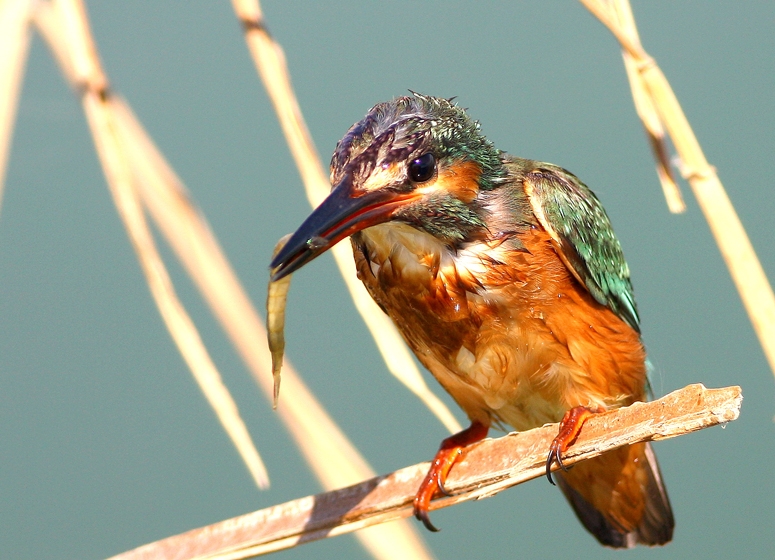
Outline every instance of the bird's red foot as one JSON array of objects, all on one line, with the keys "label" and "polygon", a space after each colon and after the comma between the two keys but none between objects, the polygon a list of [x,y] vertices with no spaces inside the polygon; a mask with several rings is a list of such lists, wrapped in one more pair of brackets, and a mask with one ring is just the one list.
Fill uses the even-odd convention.
[{"label": "bird's red foot", "polygon": [[413,503],[415,517],[422,522],[427,529],[434,532],[439,531],[430,521],[428,513],[431,500],[436,495],[437,491],[445,495],[449,495],[444,486],[452,466],[464,456],[466,451],[465,447],[486,437],[489,427],[475,420],[468,428],[443,440],[439,450],[436,454],[429,470],[419,488]]},{"label": "bird's red foot", "polygon": [[555,462],[564,471],[568,471],[563,463],[562,456],[576,439],[580,432],[583,425],[592,415],[606,411],[601,407],[594,409],[588,407],[578,406],[567,411],[560,422],[558,435],[554,439],[550,447],[546,463],[546,476],[551,484],[555,485],[551,473],[551,468]]}]

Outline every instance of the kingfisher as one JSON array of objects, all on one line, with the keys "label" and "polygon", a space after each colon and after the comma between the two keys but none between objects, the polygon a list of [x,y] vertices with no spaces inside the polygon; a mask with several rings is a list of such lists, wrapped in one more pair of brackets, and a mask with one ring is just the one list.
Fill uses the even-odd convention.
[{"label": "kingfisher", "polygon": [[628,266],[604,208],[592,191],[573,174],[555,165],[511,156],[499,150],[480,133],[480,125],[452,100],[414,93],[375,105],[337,144],[330,164],[331,193],[307,218],[270,263],[272,279],[276,281],[297,270],[349,235],[358,275],[377,304],[392,319],[415,355],[470,418],[470,427],[443,440],[413,501],[414,514],[429,530],[436,530],[428,515],[431,499],[445,492],[446,477],[469,445],[485,438],[491,426],[520,431],[559,422],[559,431],[547,452],[547,477],[560,488],[583,525],[604,545],[616,548],[665,544],[673,538],[674,518],[655,455],[648,442],[619,448],[566,469],[561,460],[588,417],[647,399],[647,364]]}]

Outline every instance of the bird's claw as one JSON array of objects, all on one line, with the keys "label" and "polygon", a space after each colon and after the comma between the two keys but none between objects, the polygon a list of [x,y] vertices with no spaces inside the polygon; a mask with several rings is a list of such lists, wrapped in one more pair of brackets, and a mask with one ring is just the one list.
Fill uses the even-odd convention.
[{"label": "bird's claw", "polygon": [[[414,514],[415,518],[422,522],[427,529],[432,532],[439,532],[440,530],[430,521],[429,514],[429,507],[430,501],[435,492],[431,493],[423,486],[418,493],[414,501]],[[446,489],[441,476],[437,476],[435,486],[438,492],[445,496],[453,495]],[[430,488],[434,487],[431,481]]]},{"label": "bird's claw", "polygon": [[474,420],[471,425],[466,429],[445,439],[433,460],[431,466],[419,488],[413,503],[413,514],[429,530],[433,532],[440,530],[431,523],[428,513],[431,501],[437,492],[445,496],[451,495],[444,485],[451,469],[466,453],[465,447],[486,437],[489,426]]},{"label": "bird's claw", "polygon": [[440,493],[445,496],[448,497],[452,495],[452,493],[447,490],[443,481],[440,476],[437,480],[437,488]]},{"label": "bird's claw", "polygon": [[577,438],[583,425],[592,415],[604,412],[603,407],[597,407],[593,409],[588,407],[578,406],[567,411],[560,422],[558,435],[554,439],[550,447],[546,463],[546,474],[547,478],[552,485],[555,485],[551,472],[552,465],[555,463],[566,473],[569,467],[566,467],[563,462],[562,456],[568,448]]},{"label": "bird's claw", "polygon": [[429,512],[430,502],[438,490],[446,495],[442,479],[444,474],[438,469],[439,463],[434,460],[434,464],[427,474],[414,499],[413,506],[413,511],[415,518],[422,522],[427,529],[432,532],[438,532],[440,529],[433,525],[429,517]]},{"label": "bird's claw", "polygon": [[429,511],[430,503],[438,488],[441,488],[441,477],[438,468],[438,463],[434,462],[432,466],[419,488],[413,502],[413,514],[429,531],[436,532],[440,530],[432,524],[429,518]]},{"label": "bird's claw", "polygon": [[552,485],[556,485],[551,474],[552,465],[555,463],[565,472],[567,472],[569,467],[565,466],[562,459],[562,446],[555,441],[551,444],[546,463],[546,476],[548,480]]},{"label": "bird's claw", "polygon": [[422,522],[425,527],[432,532],[438,532],[441,530],[434,526],[430,520],[429,516],[429,512],[427,508],[419,508],[415,505],[414,514],[415,518]]}]

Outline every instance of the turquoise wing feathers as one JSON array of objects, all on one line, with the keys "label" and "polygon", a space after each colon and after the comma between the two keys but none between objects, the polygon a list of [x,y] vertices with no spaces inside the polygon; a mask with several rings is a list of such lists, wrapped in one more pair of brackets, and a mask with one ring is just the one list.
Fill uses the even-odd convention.
[{"label": "turquoise wing feathers", "polygon": [[601,204],[592,191],[570,172],[550,164],[541,164],[525,175],[524,186],[534,213],[541,224],[551,236],[559,256],[577,279],[599,303],[607,306],[639,333],[640,322],[634,298],[629,269],[620,244],[615,235],[609,219]]}]

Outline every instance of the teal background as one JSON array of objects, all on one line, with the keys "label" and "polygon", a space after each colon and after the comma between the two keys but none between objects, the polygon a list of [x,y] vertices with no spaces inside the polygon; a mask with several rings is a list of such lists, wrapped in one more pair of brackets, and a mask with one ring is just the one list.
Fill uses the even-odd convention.
[{"label": "teal background", "polygon": [[[516,155],[550,161],[572,170],[596,191],[610,213],[631,267],[658,396],[695,381],[711,387],[740,384],[746,396],[738,422],[655,445],[677,520],[674,542],[665,548],[618,553],[600,547],[582,528],[558,491],[539,479],[485,500],[433,513],[441,534],[422,534],[438,558],[765,558],[773,556],[775,394],[772,375],[699,208],[685,183],[686,215],[668,214],[640,122],[636,117],[617,45],[608,31],[577,2],[310,2],[266,0],[263,5],[269,28],[284,47],[300,103],[324,162],[340,136],[375,103],[413,90],[440,96],[457,96],[498,147]],[[182,361],[159,316],[113,206],[77,99],[68,89],[42,40],[35,38],[30,54],[0,218],[0,552],[2,558],[101,558],[164,537],[321,490],[286,432],[177,263],[169,259],[174,278],[265,459],[272,479],[271,491],[258,492]],[[256,305],[263,306],[270,253],[277,238],[297,227],[309,211],[299,178],[228,2],[89,2],[91,22],[105,69],[115,89],[125,96],[200,205]],[[719,172],[770,278],[775,278],[773,163],[775,6],[772,2],[640,2],[633,3],[642,41],[667,75],[708,157]],[[379,473],[429,459],[445,434],[443,427],[385,371],[328,255],[296,274],[289,302],[288,353],[310,386]],[[277,554],[279,558],[362,558],[367,555],[354,538],[345,535]]]}]

